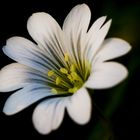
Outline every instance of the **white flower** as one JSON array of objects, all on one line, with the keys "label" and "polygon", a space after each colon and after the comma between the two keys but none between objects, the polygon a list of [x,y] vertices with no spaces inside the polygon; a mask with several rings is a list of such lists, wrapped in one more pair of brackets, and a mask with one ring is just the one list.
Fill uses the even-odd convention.
[{"label": "white flower", "polygon": [[[105,24],[106,17],[102,17],[96,20],[88,31],[91,13],[90,13],[89,7],[85,4],[75,6],[65,19],[62,29],[60,27],[57,23],[49,14],[41,12],[42,13],[36,13],[31,16],[28,21],[27,26],[29,33],[37,44],[34,43],[22,37],[13,37],[7,40],[6,44],[3,48],[4,53],[9,57],[18,62],[19,63],[13,63],[6,66],[0,72],[0,92],[6,92],[20,89],[10,96],[6,102],[3,111],[6,115],[12,115],[24,109],[38,100],[45,98],[36,108],[33,113],[33,122],[36,129],[43,134],[47,134],[59,127],[63,120],[65,109],[66,109],[70,117],[78,124],[85,124],[90,120],[91,112],[91,100],[86,88],[99,89],[110,88],[121,82],[127,75],[127,70],[123,65],[109,60],[116,58],[125,54],[131,49],[130,45],[122,39],[114,38],[105,39],[111,23],[111,19]],[[46,98],[51,96],[54,98]]]}]

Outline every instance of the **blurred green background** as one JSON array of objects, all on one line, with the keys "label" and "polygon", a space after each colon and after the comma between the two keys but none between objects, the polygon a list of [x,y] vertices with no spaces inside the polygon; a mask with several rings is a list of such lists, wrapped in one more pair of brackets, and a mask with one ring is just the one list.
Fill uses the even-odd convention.
[{"label": "blurred green background", "polygon": [[[9,138],[7,134],[6,136],[5,133],[10,135],[13,139],[19,139],[18,134],[27,140],[27,137],[32,139],[36,138],[40,140],[44,139],[55,140],[69,140],[67,139],[76,140],[115,140],[140,139],[139,133],[139,129],[136,128],[140,126],[140,117],[139,113],[140,107],[140,51],[140,26],[140,1],[138,0],[72,0],[68,0],[64,1],[62,0],[56,1],[56,0],[16,1],[0,1],[0,14],[1,20],[0,25],[0,46],[2,47],[5,43],[6,39],[12,36],[18,35],[19,36],[23,36],[29,39],[31,39],[27,32],[26,27],[26,22],[28,18],[32,13],[40,11],[48,12],[50,14],[62,25],[64,19],[70,10],[77,4],[82,3],[86,3],[91,9],[92,16],[91,23],[95,20],[101,16],[107,15],[108,19],[112,18],[112,24],[109,32],[107,37],[118,37],[126,40],[132,45],[132,49],[130,53],[122,57],[115,60],[123,64],[128,68],[129,72],[128,78],[117,86],[113,88],[105,90],[90,91],[93,102],[92,119],[88,124],[84,126],[80,126],[76,124],[69,118],[66,113],[65,118],[60,128],[56,131],[47,136],[43,136],[37,133],[34,129],[32,125],[31,116],[34,108],[36,104],[23,111],[16,115],[12,116],[6,116],[2,113],[0,113],[0,123],[1,137]],[[12,62],[14,62],[2,53],[2,50],[0,50],[0,68]],[[1,93],[0,98],[1,98],[0,103],[1,112],[5,101],[11,93],[6,94]]]}]

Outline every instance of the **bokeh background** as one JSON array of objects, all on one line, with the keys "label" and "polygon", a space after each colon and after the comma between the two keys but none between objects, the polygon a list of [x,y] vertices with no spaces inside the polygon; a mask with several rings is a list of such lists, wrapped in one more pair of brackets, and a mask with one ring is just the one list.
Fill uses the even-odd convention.
[{"label": "bokeh background", "polygon": [[[36,103],[31,106],[23,111],[15,115],[11,116],[7,116],[2,113],[2,109],[7,98],[13,92],[5,93],[0,93],[0,139],[19,139],[23,138],[24,139],[53,140],[78,140],[115,140],[140,139],[139,131],[140,131],[140,86],[140,26],[140,1],[138,0],[93,0],[58,0],[60,1],[52,0],[43,0],[13,1],[15,0],[9,1],[0,1],[0,68],[8,64],[14,62],[2,53],[2,46],[4,46],[7,38],[14,36],[22,36],[31,39],[31,38],[28,34],[26,27],[26,23],[29,16],[33,13],[42,11],[47,12],[53,16],[59,23],[62,27],[63,20],[71,9],[77,4],[82,3],[86,3],[91,8],[92,16],[91,23],[99,17],[102,16],[107,15],[108,19],[112,19],[113,21],[109,32],[107,37],[118,37],[124,39],[129,42],[132,46],[132,51],[128,54],[120,58],[116,59],[127,67],[129,71],[129,75],[127,79],[117,86],[113,88],[104,90],[98,90],[90,91],[93,102],[92,119],[87,125],[81,126],[78,125],[73,122],[66,113],[64,120],[60,128],[49,135],[42,136],[33,128],[32,121],[32,114],[33,110],[37,104]],[[112,139],[109,137],[112,136]]]}]

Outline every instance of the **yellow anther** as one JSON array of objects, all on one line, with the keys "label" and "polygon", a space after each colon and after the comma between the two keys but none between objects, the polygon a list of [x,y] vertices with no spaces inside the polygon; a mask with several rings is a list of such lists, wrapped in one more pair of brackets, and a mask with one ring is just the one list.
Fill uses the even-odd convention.
[{"label": "yellow anther", "polygon": [[73,79],[78,80],[79,78],[78,74],[75,72],[71,72],[71,75]]},{"label": "yellow anther", "polygon": [[69,89],[68,90],[69,93],[73,93],[73,88],[71,88]]},{"label": "yellow anther", "polygon": [[54,75],[54,71],[50,70],[51,71],[47,71],[49,72],[47,73],[49,77],[53,76]]},{"label": "yellow anther", "polygon": [[71,72],[75,72],[76,69],[74,65],[72,65],[71,64],[70,69]]},{"label": "yellow anther", "polygon": [[72,83],[73,79],[71,75],[69,73],[67,77]]},{"label": "yellow anther", "polygon": [[53,87],[51,91],[53,92],[51,93],[57,94],[58,93],[56,89],[54,88]]},{"label": "yellow anther", "polygon": [[70,93],[74,93],[79,89],[77,87],[73,87],[73,88],[68,89],[68,92]]},{"label": "yellow anther", "polygon": [[64,74],[68,74],[68,70],[65,68],[60,68],[60,72],[62,72]]},{"label": "yellow anther", "polygon": [[59,85],[61,81],[61,79],[62,78],[58,77],[56,79],[56,85]]},{"label": "yellow anther", "polygon": [[69,60],[69,55],[66,53],[65,52],[64,57],[65,61],[68,62]]},{"label": "yellow anther", "polygon": [[78,86],[79,87],[82,83],[83,85],[83,80],[81,78],[76,72],[72,72],[71,74],[72,78],[74,81],[74,85]]}]

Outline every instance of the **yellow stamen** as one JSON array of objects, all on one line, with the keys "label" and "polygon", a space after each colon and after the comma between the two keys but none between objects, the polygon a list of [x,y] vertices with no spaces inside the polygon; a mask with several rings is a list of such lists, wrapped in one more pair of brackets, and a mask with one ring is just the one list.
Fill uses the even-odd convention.
[{"label": "yellow stamen", "polygon": [[63,57],[65,64],[58,69],[59,70],[55,69],[56,70],[51,69],[47,72],[48,78],[48,84],[49,84],[51,88],[51,92],[55,94],[63,94],[72,93],[72,94],[76,93],[78,89],[80,89],[83,85],[84,83],[87,79],[90,73],[91,68],[91,64],[86,60],[81,61],[81,63],[79,62],[80,60],[77,62],[72,59],[72,61],[68,53],[64,53]]},{"label": "yellow stamen", "polygon": [[71,64],[70,69],[71,72],[75,72],[76,69],[74,65],[72,65]]},{"label": "yellow stamen", "polygon": [[76,72],[72,72],[71,75],[74,82],[74,85],[79,87],[79,86],[83,84],[83,80],[81,78]]},{"label": "yellow stamen", "polygon": [[56,79],[56,85],[59,85],[61,81],[61,79],[62,78],[58,77]]},{"label": "yellow stamen", "polygon": [[71,75],[69,73],[67,77],[72,83],[73,79]]},{"label": "yellow stamen", "polygon": [[72,72],[71,75],[74,80],[78,80],[79,78],[78,74],[76,72]]},{"label": "yellow stamen", "polygon": [[69,55],[66,53],[65,52],[64,57],[65,61],[68,62],[69,60]]},{"label": "yellow stamen", "polygon": [[68,91],[70,93],[74,93],[79,89],[76,87],[72,87],[74,88],[69,88]]},{"label": "yellow stamen", "polygon": [[53,70],[49,70],[51,71],[47,71],[49,72],[47,73],[49,77],[53,76],[54,75],[54,71]]},{"label": "yellow stamen", "polygon": [[65,68],[60,68],[60,72],[64,74],[68,74],[68,70]]},{"label": "yellow stamen", "polygon": [[53,92],[51,93],[57,94],[58,93],[56,89],[54,88],[53,87],[51,91]]}]

